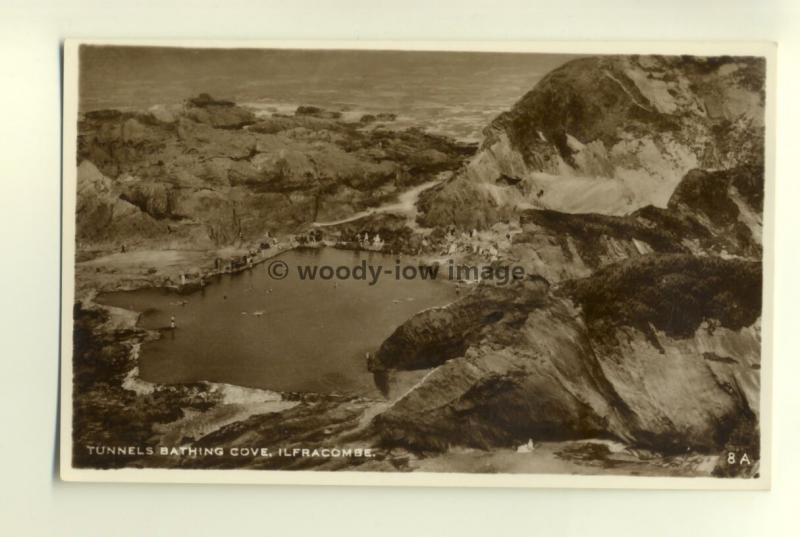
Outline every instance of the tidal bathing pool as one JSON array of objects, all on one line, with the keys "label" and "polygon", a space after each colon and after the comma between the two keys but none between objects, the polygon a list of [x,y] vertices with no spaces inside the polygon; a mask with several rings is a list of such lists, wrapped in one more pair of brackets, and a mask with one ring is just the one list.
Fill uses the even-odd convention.
[{"label": "tidal bathing pool", "polygon": [[[156,288],[101,294],[96,302],[140,312],[139,326],[146,329],[162,329],[161,339],[142,344],[139,360],[139,374],[143,380],[164,384],[209,381],[287,392],[342,393],[376,397],[380,392],[366,366],[366,352],[374,353],[383,341],[401,324],[417,312],[430,307],[446,305],[456,299],[455,289],[446,282],[422,279],[400,280],[385,276],[374,282],[352,279],[300,280],[295,269],[299,266],[353,267],[366,261],[370,266],[394,267],[398,257],[372,252],[358,252],[323,248],[293,250],[276,257],[288,266],[288,275],[283,279],[270,278],[270,261],[238,274],[220,276],[202,290],[186,295]],[[169,330],[170,320],[174,315],[177,329]]]}]

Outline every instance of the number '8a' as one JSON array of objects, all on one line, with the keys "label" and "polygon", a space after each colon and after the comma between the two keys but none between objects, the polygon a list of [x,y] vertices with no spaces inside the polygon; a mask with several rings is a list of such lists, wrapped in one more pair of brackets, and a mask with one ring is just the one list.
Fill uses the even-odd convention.
[{"label": "number '8a'", "polygon": [[727,460],[728,464],[750,465],[751,463],[749,456],[745,453],[738,459],[736,452],[729,452],[727,456]]}]

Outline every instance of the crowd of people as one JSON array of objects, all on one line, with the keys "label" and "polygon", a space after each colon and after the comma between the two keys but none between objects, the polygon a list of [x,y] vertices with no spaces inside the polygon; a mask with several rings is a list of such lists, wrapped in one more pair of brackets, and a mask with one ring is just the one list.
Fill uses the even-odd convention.
[{"label": "crowd of people", "polygon": [[518,227],[513,224],[497,224],[488,230],[482,231],[475,229],[471,231],[459,231],[453,227],[449,228],[444,237],[439,253],[443,255],[451,256],[460,253],[467,253],[477,255],[489,261],[497,261],[501,253],[511,248],[513,235],[519,231]]}]

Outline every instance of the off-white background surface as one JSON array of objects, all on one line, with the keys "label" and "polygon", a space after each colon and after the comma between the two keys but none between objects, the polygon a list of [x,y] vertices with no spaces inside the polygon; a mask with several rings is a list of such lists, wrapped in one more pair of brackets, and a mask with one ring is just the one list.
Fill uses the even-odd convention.
[{"label": "off-white background surface", "polygon": [[[596,535],[649,537],[659,535],[779,536],[800,534],[800,360],[798,310],[800,171],[800,109],[800,3],[788,1],[615,0],[421,1],[383,2],[379,0],[291,1],[200,0],[193,2],[154,0],[119,2],[92,0],[69,2],[0,0],[0,536],[27,536],[324,535],[482,535]],[[756,493],[526,490],[335,488],[65,484],[55,478],[58,383],[60,104],[59,44],[64,37],[100,37],[304,39],[499,40],[588,39],[599,40],[769,40],[778,42],[778,107],[776,224],[773,491]]]}]

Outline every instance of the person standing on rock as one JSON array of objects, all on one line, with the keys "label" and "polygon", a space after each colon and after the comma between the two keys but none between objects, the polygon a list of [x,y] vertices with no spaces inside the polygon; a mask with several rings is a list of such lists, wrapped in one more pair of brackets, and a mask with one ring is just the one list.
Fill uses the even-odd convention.
[{"label": "person standing on rock", "polygon": [[174,331],[176,327],[176,323],[175,316],[171,316],[170,324],[170,328]]}]

